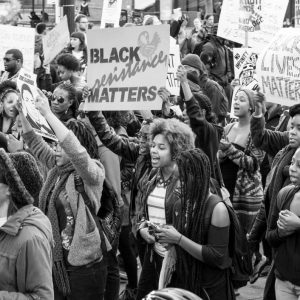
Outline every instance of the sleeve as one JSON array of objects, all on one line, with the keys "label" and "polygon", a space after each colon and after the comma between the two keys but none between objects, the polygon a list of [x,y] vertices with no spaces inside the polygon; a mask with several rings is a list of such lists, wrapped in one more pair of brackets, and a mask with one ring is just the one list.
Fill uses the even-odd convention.
[{"label": "sleeve", "polygon": [[279,202],[280,204],[283,200],[283,194],[285,189],[282,189],[279,193],[277,197],[276,205],[272,205],[269,214],[267,223],[267,227],[266,238],[272,248],[278,248],[283,241],[285,241],[286,237],[280,237],[278,232],[277,221],[279,217],[279,213],[280,211],[278,205]]},{"label": "sleeve", "polygon": [[89,155],[87,151],[80,143],[72,131],[69,131],[68,135],[66,136],[64,140],[60,142],[61,147],[63,148],[65,152],[68,156],[76,170],[76,171],[80,177],[91,185],[102,185],[105,177],[105,173],[103,165],[99,161],[92,159]]},{"label": "sleeve", "polygon": [[98,115],[98,113],[90,112],[88,116],[91,123],[95,129],[102,143],[113,152],[118,155],[125,159],[129,160],[131,162],[136,162],[139,155],[139,145],[132,142],[127,138],[123,138],[116,134],[114,130],[108,125],[106,120],[103,115]]},{"label": "sleeve", "polygon": [[52,256],[50,246],[42,239],[35,237],[34,239],[27,241],[21,249],[17,258],[16,265],[16,269],[17,283],[19,290],[23,290],[25,288],[26,293],[0,291],[0,299],[11,300],[30,300],[34,299],[47,300],[53,300],[54,298],[52,274]]},{"label": "sleeve", "polygon": [[289,141],[289,136],[288,132],[281,132],[265,129],[265,120],[263,116],[259,118],[252,116],[250,124],[250,130],[253,143],[256,147],[266,152],[273,157],[283,148],[288,145]]},{"label": "sleeve", "polygon": [[49,169],[53,168],[55,165],[55,154],[53,149],[44,141],[42,137],[38,135],[32,130],[32,131],[23,134],[23,137],[25,142],[29,148],[32,154],[43,164]]},{"label": "sleeve", "polygon": [[259,211],[256,216],[254,223],[249,234],[248,241],[251,249],[252,248],[254,250],[255,245],[262,240],[267,228],[266,216],[265,211],[265,206],[264,199],[259,210]]},{"label": "sleeve", "polygon": [[224,151],[225,155],[231,160],[235,162],[239,167],[249,171],[250,172],[255,172],[259,167],[264,157],[265,153],[261,150],[251,147],[250,155],[245,154],[245,152],[237,149],[236,148],[235,146],[231,144],[229,148]]},{"label": "sleeve", "polygon": [[202,253],[204,262],[210,266],[219,268],[224,269],[228,267],[229,255],[229,249],[228,251],[229,243],[229,236],[230,226],[222,227],[217,227],[211,224],[208,233],[208,240],[207,245],[202,245]]}]

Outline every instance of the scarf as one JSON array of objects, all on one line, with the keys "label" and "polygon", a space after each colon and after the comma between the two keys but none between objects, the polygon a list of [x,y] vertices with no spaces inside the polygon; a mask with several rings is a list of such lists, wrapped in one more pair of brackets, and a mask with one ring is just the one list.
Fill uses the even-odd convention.
[{"label": "scarf", "polygon": [[62,292],[64,296],[70,294],[70,287],[69,283],[68,276],[64,262],[63,251],[60,233],[58,218],[57,213],[55,207],[55,202],[59,195],[65,188],[67,180],[70,175],[74,170],[73,164],[70,162],[61,167],[57,166],[51,169],[44,185],[41,191],[40,196],[39,207],[46,215],[49,219],[51,223],[53,232],[53,236],[55,244],[53,251],[53,276],[56,284],[60,292]]},{"label": "scarf", "polygon": [[273,205],[276,205],[277,196],[279,192],[284,186],[285,178],[283,174],[283,170],[285,167],[290,165],[293,156],[297,148],[291,148],[289,145],[284,148],[278,152],[273,161],[271,170],[268,176],[266,184],[265,206],[266,212],[266,219],[268,219],[268,214],[271,209]]}]

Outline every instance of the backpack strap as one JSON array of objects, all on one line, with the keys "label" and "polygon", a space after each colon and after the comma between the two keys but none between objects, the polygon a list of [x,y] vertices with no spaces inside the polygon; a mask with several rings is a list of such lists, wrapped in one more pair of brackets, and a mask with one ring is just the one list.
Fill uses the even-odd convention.
[{"label": "backpack strap", "polygon": [[90,212],[93,217],[97,227],[99,231],[101,243],[101,249],[103,256],[104,260],[106,257],[107,251],[105,239],[103,231],[101,227],[101,225],[100,221],[98,217],[94,212],[94,210],[91,205],[91,202],[88,196],[85,191],[84,187],[84,183],[81,177],[75,172],[74,173],[74,185],[77,192],[81,195],[83,199],[85,204],[90,211]]}]

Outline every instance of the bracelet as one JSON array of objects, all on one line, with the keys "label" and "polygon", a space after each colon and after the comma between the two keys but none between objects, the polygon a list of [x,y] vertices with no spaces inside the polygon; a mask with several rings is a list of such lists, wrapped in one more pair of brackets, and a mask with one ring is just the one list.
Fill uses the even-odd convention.
[{"label": "bracelet", "polygon": [[180,244],[182,238],[182,234],[181,234],[177,242],[177,245],[181,245]]}]

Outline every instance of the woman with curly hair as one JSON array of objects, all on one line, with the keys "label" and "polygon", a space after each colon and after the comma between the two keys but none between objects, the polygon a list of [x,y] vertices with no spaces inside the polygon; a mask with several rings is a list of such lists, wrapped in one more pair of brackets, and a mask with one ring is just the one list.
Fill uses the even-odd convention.
[{"label": "woman with curly hair", "polygon": [[[222,201],[220,197],[211,193],[209,188],[210,178],[210,163],[206,154],[200,149],[195,149],[182,152],[180,156],[175,160],[178,167],[179,185],[179,196],[173,206],[172,215],[172,222],[173,226],[167,225],[157,230],[156,237],[158,241],[169,245],[168,255],[165,259],[160,279],[163,286],[168,285],[189,290],[206,300],[217,300],[222,299],[227,300],[235,299],[233,288],[229,278],[231,264],[231,260],[229,256],[229,242],[230,220],[226,205]],[[207,203],[215,203],[210,205]]]},{"label": "woman with curly hair", "polygon": [[150,148],[151,162],[153,168],[149,176],[147,184],[144,187],[142,203],[144,208],[139,227],[137,238],[147,242],[147,248],[144,256],[143,267],[138,286],[137,299],[141,299],[151,291],[158,288],[158,283],[159,275],[163,259],[167,252],[166,245],[156,242],[154,236],[150,234],[156,226],[161,226],[167,224],[172,224],[173,207],[178,198],[178,191],[179,183],[176,159],[182,151],[194,148],[194,138],[193,133],[189,126],[175,119],[155,119],[150,126],[150,130],[151,144]]}]

